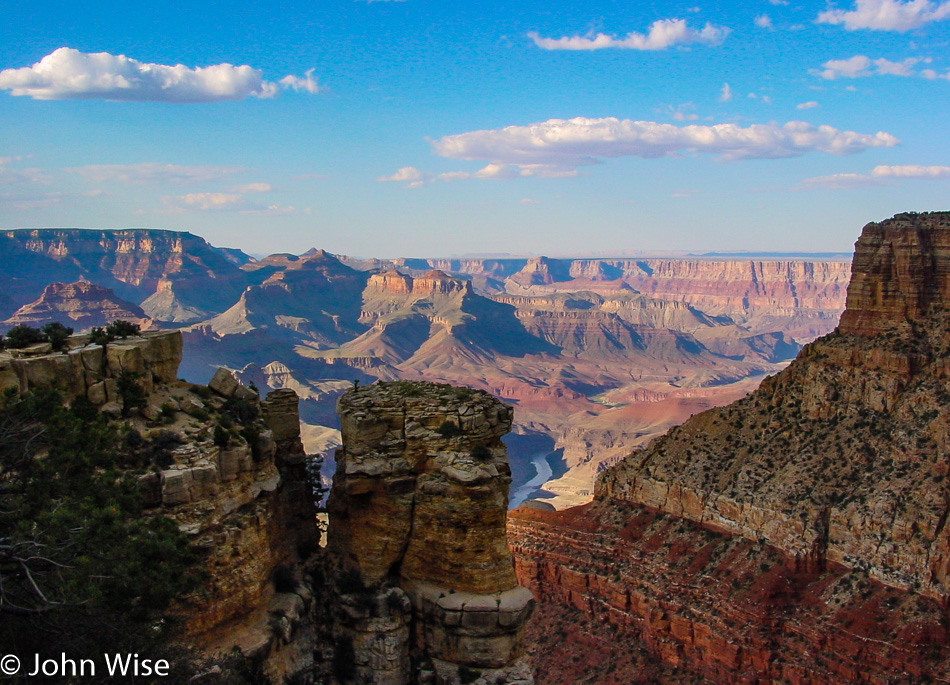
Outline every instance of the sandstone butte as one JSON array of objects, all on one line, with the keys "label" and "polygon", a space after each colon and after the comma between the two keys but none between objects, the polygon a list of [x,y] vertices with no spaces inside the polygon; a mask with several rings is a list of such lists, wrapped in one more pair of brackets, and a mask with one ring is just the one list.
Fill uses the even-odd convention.
[{"label": "sandstone butte", "polygon": [[508,530],[519,581],[533,590],[540,605],[529,632],[539,682],[551,685],[584,682],[603,684],[645,682],[790,683],[794,684],[950,682],[950,655],[947,608],[950,603],[950,452],[950,213],[904,214],[865,227],[856,245],[846,310],[836,331],[806,346],[792,364],[743,400],[699,414],[599,475],[591,504],[556,512],[524,508],[509,514]]},{"label": "sandstone butte", "polygon": [[517,584],[505,531],[510,471],[501,437],[510,430],[513,411],[486,392],[422,382],[398,381],[351,389],[338,402],[343,444],[336,454],[337,469],[329,499],[329,566],[337,592],[332,600],[336,649],[353,650],[353,682],[399,685],[411,683],[457,684],[475,682],[528,685],[534,682],[522,652],[525,627],[535,605],[530,592]]}]

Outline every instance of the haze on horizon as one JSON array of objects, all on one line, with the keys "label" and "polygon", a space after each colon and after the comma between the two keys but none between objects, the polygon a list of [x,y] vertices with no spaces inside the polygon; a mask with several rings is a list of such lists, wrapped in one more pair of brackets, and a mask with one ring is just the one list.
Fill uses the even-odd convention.
[{"label": "haze on horizon", "polygon": [[705,7],[691,3],[648,6],[604,2],[497,5],[489,9],[423,0],[345,0],[266,7],[247,2],[186,7],[162,1],[148,8],[108,1],[89,7],[58,1],[42,6],[17,0],[8,3],[0,50],[0,223],[2,227],[164,228],[194,232],[214,244],[261,254],[323,248],[333,253],[381,257],[500,253],[579,255],[649,252],[760,251],[849,253],[858,227],[902,211],[945,210],[950,170],[950,146],[945,113],[950,100],[950,2],[885,0],[797,3],[779,0]]}]

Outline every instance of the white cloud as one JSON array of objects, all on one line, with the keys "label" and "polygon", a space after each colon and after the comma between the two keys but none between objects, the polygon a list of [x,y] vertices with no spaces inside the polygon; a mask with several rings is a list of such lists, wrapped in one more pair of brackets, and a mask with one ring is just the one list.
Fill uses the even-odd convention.
[{"label": "white cloud", "polygon": [[674,107],[671,105],[665,105],[661,108],[657,110],[657,113],[662,113],[667,115],[676,121],[691,121],[699,119],[699,115],[695,113],[695,105],[691,102],[685,102]]},{"label": "white cloud", "polygon": [[800,184],[799,188],[812,188],[816,187],[832,189],[843,189],[872,186],[889,185],[889,179],[931,179],[950,178],[950,166],[894,165],[878,165],[868,174],[845,173],[806,179]]},{"label": "white cloud", "polygon": [[871,176],[880,177],[911,178],[945,178],[950,177],[950,167],[946,166],[897,165],[896,166],[880,165],[874,168],[871,172]]},{"label": "white cloud", "polygon": [[170,208],[171,213],[180,213],[186,211],[229,211],[247,213],[287,214],[294,211],[294,207],[284,207],[276,204],[268,206],[259,205],[249,202],[241,193],[227,193],[208,192],[204,193],[191,193],[179,196],[166,196],[161,199]]},{"label": "white cloud", "polygon": [[425,176],[420,170],[414,167],[409,166],[401,168],[395,173],[390,176],[381,177],[377,179],[378,181],[389,182],[412,182],[424,180]]},{"label": "white cloud", "polygon": [[843,26],[848,30],[868,29],[903,32],[918,28],[928,23],[950,18],[950,0],[938,4],[927,0],[911,0],[904,2],[897,0],[856,0],[854,8],[850,10],[830,10],[819,13],[816,22]]},{"label": "white cloud", "polygon": [[523,169],[537,167],[548,174],[600,162],[604,158],[631,156],[654,158],[674,156],[683,153],[709,153],[726,160],[793,157],[816,151],[834,154],[851,154],[875,147],[892,147],[898,143],[897,138],[885,132],[867,134],[793,121],[780,126],[774,123],[743,128],[733,123],[679,126],[649,121],[621,120],[613,117],[595,119],[579,117],[567,120],[554,119],[525,126],[516,126],[451,135],[430,142],[438,155],[449,158],[487,161],[497,164],[515,165]]},{"label": "white cloud", "polygon": [[805,110],[819,107],[819,103],[816,101],[810,101],[804,102],[796,105],[796,109],[801,110]]},{"label": "white cloud", "polygon": [[879,185],[884,183],[880,180],[864,174],[846,173],[841,173],[827,176],[817,177],[806,179],[800,184],[799,188],[806,188],[846,189]]},{"label": "white cloud", "polygon": [[11,163],[20,161],[24,158],[19,156],[12,157],[0,157],[0,185],[29,184],[49,183],[49,177],[40,170],[35,168],[15,169],[8,166]]},{"label": "white cloud", "polygon": [[66,170],[81,175],[86,179],[94,182],[105,183],[118,182],[136,184],[187,184],[205,182],[219,179],[226,175],[243,171],[243,167],[223,167],[210,165],[196,166],[187,166],[149,162],[129,165],[92,165],[70,168]]},{"label": "white cloud", "polygon": [[[864,55],[856,55],[850,58],[839,60],[829,60],[822,65],[823,71],[811,71],[828,80],[833,80],[839,78],[856,78],[885,75],[900,76],[913,76],[918,75],[913,69],[918,63],[930,63],[930,58],[909,58],[896,62],[881,58],[873,60]],[[927,72],[932,70],[925,70],[919,74],[925,77]]]},{"label": "white cloud", "polygon": [[925,69],[920,72],[921,76],[927,79],[943,79],[950,80],[950,71],[944,74],[940,74],[932,69]]},{"label": "white cloud", "polygon": [[304,78],[291,75],[286,76],[280,79],[279,83],[282,87],[292,89],[297,92],[303,91],[312,94],[323,92],[326,88],[320,87],[313,75],[315,69],[311,68],[305,72]]},{"label": "white cloud", "polygon": [[720,91],[719,100],[721,102],[729,102],[732,98],[732,92],[730,87],[728,83],[724,83]]},{"label": "white cloud", "polygon": [[754,23],[757,27],[767,29],[773,29],[774,27],[770,16],[766,14],[755,16]]},{"label": "white cloud", "polygon": [[770,4],[774,6],[786,6],[790,4],[788,0],[769,0]]},{"label": "white cloud", "polygon": [[[262,72],[247,65],[236,66],[226,63],[194,68],[141,62],[123,55],[113,55],[107,52],[85,53],[65,46],[52,52],[30,67],[0,70],[0,89],[10,90],[13,95],[42,100],[77,99],[100,99],[126,101],[153,101],[173,103],[192,103],[240,100],[250,97],[269,98],[277,94],[279,85],[262,79]],[[283,87],[315,93],[322,90],[313,78],[311,69],[304,78],[288,76],[280,81]]]},{"label": "white cloud", "polygon": [[689,28],[683,19],[665,19],[653,22],[647,34],[632,32],[621,38],[601,33],[594,35],[564,37],[557,39],[541,37],[536,31],[527,34],[538,47],[548,50],[594,50],[608,48],[614,48],[640,50],[663,50],[675,45],[695,43],[714,45],[721,43],[730,32],[728,28],[715,26],[708,23],[700,30]]},{"label": "white cloud", "polygon": [[0,206],[16,211],[25,211],[37,209],[41,209],[55,205],[60,204],[67,195],[57,191],[58,192],[34,193],[0,193]]},{"label": "white cloud", "polygon": [[252,183],[236,186],[231,189],[231,192],[238,193],[261,193],[270,192],[274,189],[270,184],[257,182],[258,183]]}]

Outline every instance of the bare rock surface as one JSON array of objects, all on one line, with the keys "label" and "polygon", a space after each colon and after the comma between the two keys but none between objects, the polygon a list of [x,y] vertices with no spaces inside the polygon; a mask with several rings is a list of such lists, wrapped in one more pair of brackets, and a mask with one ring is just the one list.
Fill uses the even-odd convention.
[{"label": "bare rock surface", "polygon": [[522,509],[510,514],[519,578],[546,598],[588,612],[592,619],[626,627],[666,663],[686,666],[718,682],[735,682],[730,674],[741,673],[744,682],[923,682],[947,679],[950,668],[943,618],[950,593],[950,533],[947,529],[950,447],[950,213],[905,214],[866,226],[857,244],[847,308],[838,330],[806,346],[789,368],[764,381],[753,394],[730,405],[699,414],[599,475],[593,505],[559,513]]},{"label": "bare rock surface", "polygon": [[337,452],[337,469],[328,505],[330,516],[328,552],[337,567],[341,597],[337,633],[353,643],[360,675],[373,683],[458,683],[470,673],[500,683],[533,682],[522,660],[522,634],[534,604],[531,593],[518,586],[504,533],[510,473],[501,436],[510,430],[513,409],[483,392],[443,385],[402,381],[352,389],[339,402],[343,446]]}]

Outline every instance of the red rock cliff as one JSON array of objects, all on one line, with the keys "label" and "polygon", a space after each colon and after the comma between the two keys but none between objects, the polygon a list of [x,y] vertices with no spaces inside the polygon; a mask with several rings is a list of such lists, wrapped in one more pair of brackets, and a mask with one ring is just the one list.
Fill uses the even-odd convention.
[{"label": "red rock cliff", "polygon": [[852,286],[841,330],[806,346],[794,363],[743,400],[696,416],[608,470],[598,479],[593,506],[561,512],[513,512],[509,526],[519,577],[543,600],[583,610],[595,634],[605,622],[641,642],[654,656],[719,682],[782,682],[805,683],[946,681],[950,674],[944,615],[950,593],[950,531],[946,527],[950,487],[950,386],[947,245],[950,241],[950,214],[904,215],[867,227],[857,245]]}]

